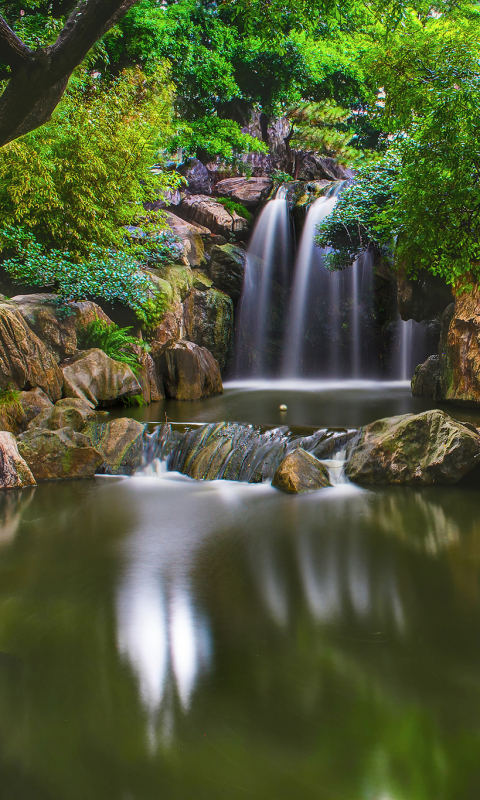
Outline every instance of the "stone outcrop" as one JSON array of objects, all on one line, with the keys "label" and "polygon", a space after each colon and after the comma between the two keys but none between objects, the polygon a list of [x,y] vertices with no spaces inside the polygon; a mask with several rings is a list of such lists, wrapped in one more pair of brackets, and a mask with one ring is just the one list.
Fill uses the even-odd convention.
[{"label": "stone outcrop", "polygon": [[222,197],[227,197],[240,204],[249,210],[255,210],[261,203],[266,201],[273,187],[273,181],[267,177],[254,177],[249,179],[241,177],[223,179],[217,183],[215,187],[215,193]]},{"label": "stone outcrop", "polygon": [[17,396],[13,398],[11,402],[5,402],[6,398],[4,397],[0,410],[0,430],[12,432],[16,435],[27,429],[28,425],[32,419],[46,409],[53,409],[53,404],[41,389],[36,389],[26,392],[19,392]]},{"label": "stone outcrop", "polygon": [[30,295],[18,295],[12,299],[29,327],[55,356],[57,363],[74,355],[78,349],[77,336],[80,327],[85,326],[96,319],[100,319],[111,324],[111,320],[97,304],[89,301],[64,304],[60,305],[54,294],[32,294]]},{"label": "stone outcrop", "polygon": [[480,288],[477,284],[471,292],[465,292],[456,297],[454,306],[450,306],[444,313],[442,320],[442,329],[439,348],[439,354],[442,372],[442,399],[454,401],[462,401],[472,403],[480,403]]},{"label": "stone outcrop", "polygon": [[166,220],[167,224],[173,232],[181,241],[183,261],[184,265],[197,266],[202,266],[205,262],[205,251],[204,242],[205,238],[210,236],[210,230],[202,225],[187,221],[168,211]]},{"label": "stone outcrop", "polygon": [[143,399],[146,404],[159,401],[164,398],[163,386],[157,374],[154,360],[150,354],[140,351],[139,357],[141,365],[136,376],[136,378],[141,387]]},{"label": "stone outcrop", "polygon": [[55,480],[92,477],[103,462],[103,456],[91,446],[89,438],[66,427],[56,431],[39,428],[33,428],[20,435],[17,440],[19,453],[28,465],[36,481]]},{"label": "stone outcrop", "polygon": [[43,411],[34,418],[29,424],[28,429],[43,428],[51,430],[58,430],[64,428],[69,428],[73,431],[80,433],[88,422],[96,419],[96,413],[89,404],[82,399],[72,398],[60,399],[54,406]]},{"label": "stone outcrop", "polygon": [[62,393],[62,374],[52,353],[27,325],[16,305],[10,302],[0,302],[0,389],[6,389],[11,383],[19,390],[37,388],[42,389],[50,399],[54,402],[60,398]]},{"label": "stone outcrop", "polygon": [[146,426],[130,418],[118,418],[106,424],[95,424],[90,426],[86,433],[93,447],[100,452],[103,458],[103,463],[98,471],[103,474],[118,475],[131,475],[141,466],[145,440]]},{"label": "stone outcrop", "polygon": [[247,220],[235,213],[230,214],[223,205],[215,201],[212,197],[205,195],[193,195],[185,197],[179,207],[179,213],[188,220],[208,228],[212,233],[222,235],[228,239],[231,234],[239,234],[248,228],[248,224]]},{"label": "stone outcrop", "polygon": [[160,358],[158,366],[164,385],[167,396],[178,400],[197,400],[222,393],[223,387],[218,363],[207,349],[186,341],[180,341],[165,351]]},{"label": "stone outcrop", "polygon": [[185,177],[189,191],[193,194],[211,194],[212,184],[208,169],[201,161],[195,158],[191,158],[178,167],[178,172]]},{"label": "stone outcrop", "polygon": [[101,350],[95,348],[81,352],[63,366],[63,381],[64,396],[84,400],[93,407],[110,407],[125,398],[142,395],[142,388],[130,368],[125,364],[111,359]]},{"label": "stone outcrop", "polygon": [[351,446],[345,470],[347,477],[354,482],[362,484],[452,484],[457,482],[480,462],[480,434],[471,424],[458,422],[440,410],[432,410],[417,415],[409,414],[379,420],[362,428]]},{"label": "stone outcrop", "polygon": [[181,303],[177,303],[172,310],[166,312],[162,319],[161,323],[151,332],[149,340],[151,357],[155,360],[168,348],[177,343],[182,336],[184,327],[183,318],[183,307]]},{"label": "stone outcrop", "polygon": [[297,448],[282,460],[276,471],[271,485],[284,492],[291,494],[298,494],[317,490],[331,485],[327,468],[323,463],[310,453],[301,448]]},{"label": "stone outcrop", "polygon": [[246,263],[246,252],[242,249],[230,244],[226,244],[221,246],[213,246],[211,252],[211,259],[209,273],[215,287],[229,295],[235,304],[238,302],[241,296]]},{"label": "stone outcrop", "polygon": [[25,460],[20,455],[14,435],[10,432],[4,431],[0,431],[0,489],[19,488],[34,485],[36,482],[31,470]]},{"label": "stone outcrop", "polygon": [[432,398],[436,401],[443,398],[443,389],[442,366],[438,355],[431,355],[424,363],[417,366],[414,373],[411,383],[412,395]]},{"label": "stone outcrop", "polygon": [[233,348],[234,318],[232,299],[225,294],[215,289],[204,291],[193,290],[184,303],[184,316],[186,333],[188,340],[209,350],[218,363],[221,370],[225,368],[231,359]]},{"label": "stone outcrop", "polygon": [[397,299],[399,312],[403,320],[413,319],[417,322],[434,318],[442,314],[446,308],[452,301],[452,294],[451,287],[447,286],[442,278],[423,271],[419,271],[418,278],[414,280],[408,279],[399,279]]}]

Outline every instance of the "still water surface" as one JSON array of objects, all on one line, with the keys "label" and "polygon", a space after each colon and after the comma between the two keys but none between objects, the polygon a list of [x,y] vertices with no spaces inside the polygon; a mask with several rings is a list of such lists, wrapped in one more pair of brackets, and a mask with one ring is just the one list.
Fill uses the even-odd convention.
[{"label": "still water surface", "polygon": [[[0,800],[399,800],[478,800],[480,793],[480,497],[478,490],[454,487],[362,490],[347,484],[303,497],[287,497],[266,486],[221,482],[197,483],[173,474],[162,479],[141,477],[44,484],[32,490],[0,494]],[[298,419],[295,424],[329,424],[324,420]]]}]

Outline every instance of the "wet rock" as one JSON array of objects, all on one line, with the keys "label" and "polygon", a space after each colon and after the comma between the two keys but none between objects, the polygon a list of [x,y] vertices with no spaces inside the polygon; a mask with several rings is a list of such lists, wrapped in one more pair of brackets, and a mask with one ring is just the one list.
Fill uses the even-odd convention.
[{"label": "wet rock", "polygon": [[167,349],[162,355],[159,362],[159,372],[162,378],[167,396],[178,400],[197,400],[224,392],[218,363],[207,349],[187,341],[180,341],[172,347]]},{"label": "wet rock", "polygon": [[83,399],[93,407],[104,407],[113,405],[125,398],[142,394],[142,389],[131,369],[125,364],[114,360],[109,357],[101,350],[94,348],[80,353],[63,366],[64,397]]},{"label": "wet rock", "polygon": [[267,177],[254,177],[249,179],[241,177],[224,179],[218,182],[215,187],[215,193],[222,197],[227,197],[240,204],[249,210],[255,210],[262,202],[266,201],[273,187],[273,181]]},{"label": "wet rock", "polygon": [[234,213],[230,214],[223,205],[217,202],[212,198],[206,195],[193,195],[185,197],[179,207],[179,212],[188,220],[206,227],[215,234],[223,235],[229,238],[231,233],[240,233],[248,228],[248,221]]},{"label": "wet rock", "polygon": [[442,278],[420,270],[417,280],[403,279],[398,279],[398,308],[402,319],[406,321],[412,319],[418,322],[431,319],[441,314],[452,301],[451,287],[447,286]]},{"label": "wet rock", "polygon": [[177,171],[186,178],[189,191],[193,194],[210,194],[212,186],[209,172],[202,162],[195,158],[191,158],[183,164],[178,167]]},{"label": "wet rock", "polygon": [[21,488],[27,486],[35,485],[36,482],[31,470],[26,462],[19,453],[17,443],[14,436],[11,432],[0,431],[0,488],[4,489],[13,488]]},{"label": "wet rock", "polygon": [[20,295],[12,298],[29,327],[54,354],[57,362],[74,355],[78,349],[77,335],[80,328],[97,319],[110,323],[110,319],[97,304],[89,301],[74,303],[59,303],[57,297],[52,294],[32,294],[30,295]]},{"label": "wet rock", "polygon": [[361,429],[358,439],[354,440],[345,469],[346,474],[350,480],[359,483],[373,483],[412,484],[455,483],[476,466],[480,459],[480,434],[472,427],[457,421],[440,410],[431,410],[418,415],[408,414],[379,420]]},{"label": "wet rock", "polygon": [[231,298],[227,295],[215,289],[204,291],[193,290],[184,303],[184,316],[186,333],[188,340],[209,350],[218,363],[221,371],[225,368],[231,359],[233,348],[234,321],[233,304]]},{"label": "wet rock", "polygon": [[244,277],[246,261],[246,252],[240,248],[230,244],[212,247],[211,254],[211,260],[209,272],[215,287],[229,295],[235,304],[238,302],[241,296]]},{"label": "wet rock", "polygon": [[6,402],[5,396],[0,407],[0,430],[8,431],[17,434],[27,429],[28,425],[32,419],[46,409],[50,409],[54,406],[43,391],[39,389],[35,389],[28,392],[18,392],[17,396],[13,397],[11,402]]},{"label": "wet rock", "polygon": [[69,428],[76,432],[81,432],[89,421],[96,419],[96,413],[89,404],[82,399],[72,398],[60,399],[54,406],[43,411],[32,420],[28,426],[29,430],[36,428],[45,428],[51,430],[58,430],[64,428]]},{"label": "wet rock", "polygon": [[210,236],[210,230],[202,225],[188,222],[169,211],[166,222],[173,232],[182,242],[182,249],[183,261],[185,265],[196,266],[202,266],[205,262],[205,254],[204,239]]},{"label": "wet rock", "polygon": [[440,360],[442,368],[442,399],[475,403],[480,403],[480,287],[476,284],[470,292],[464,292],[456,298],[454,306],[447,307],[442,318],[442,329],[439,348]]},{"label": "wet rock", "polygon": [[417,396],[429,397],[435,400],[442,399],[443,392],[442,387],[442,368],[439,357],[440,356],[434,355],[428,358],[424,363],[417,366],[414,373],[411,383],[412,395]]},{"label": "wet rock", "polygon": [[40,387],[52,401],[58,400],[62,393],[62,376],[53,354],[27,325],[16,305],[10,302],[0,302],[0,388],[5,390],[11,383],[18,389],[28,389]]},{"label": "wet rock", "polygon": [[28,465],[36,481],[82,478],[92,477],[103,462],[103,456],[91,445],[89,438],[66,427],[56,431],[39,428],[30,429],[18,437],[17,441],[19,453]]},{"label": "wet rock", "polygon": [[146,426],[132,419],[123,417],[106,424],[95,424],[90,426],[86,433],[93,447],[101,453],[103,458],[103,463],[98,472],[113,475],[131,475],[141,466],[145,443]]},{"label": "wet rock", "polygon": [[276,471],[271,485],[284,492],[291,494],[298,494],[313,491],[330,486],[328,471],[325,465],[310,453],[301,448],[297,448],[283,459]]}]

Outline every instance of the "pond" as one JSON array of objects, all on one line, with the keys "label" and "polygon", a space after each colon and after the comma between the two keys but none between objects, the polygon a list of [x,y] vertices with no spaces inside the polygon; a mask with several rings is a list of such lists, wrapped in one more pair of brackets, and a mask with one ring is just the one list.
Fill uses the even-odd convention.
[{"label": "pond", "polygon": [[[474,800],[480,796],[480,531],[478,490],[469,487],[383,488],[368,491],[346,484],[299,497],[284,496],[268,486],[219,482],[197,483],[173,473],[157,477],[111,478],[44,484],[27,491],[0,495],[0,797],[6,800],[294,800]],[[320,393],[298,398],[279,386],[272,392],[231,388],[224,396],[202,404],[185,404],[182,414],[217,419],[235,413],[240,420],[272,425],[281,394],[296,425],[356,424],[388,406],[388,413],[400,412],[409,395],[400,385],[381,397],[366,386],[365,406],[342,392],[332,409]]]}]

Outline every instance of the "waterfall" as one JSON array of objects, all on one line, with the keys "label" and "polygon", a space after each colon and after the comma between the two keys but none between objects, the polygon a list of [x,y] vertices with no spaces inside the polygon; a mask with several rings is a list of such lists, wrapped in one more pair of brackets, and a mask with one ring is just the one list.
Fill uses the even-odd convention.
[{"label": "waterfall", "polygon": [[412,319],[405,321],[400,318],[398,325],[399,351],[397,361],[396,371],[397,377],[401,380],[411,380],[414,370],[418,363],[423,362],[431,353],[426,342],[427,336],[427,328],[425,322],[417,322]]},{"label": "waterfall", "polygon": [[[315,245],[315,238],[317,226],[331,213],[337,201],[339,193],[345,182],[341,182],[333,185],[328,193],[315,201],[309,209],[303,231],[295,266],[294,279],[286,335],[286,342],[283,371],[286,376],[295,376],[299,374],[299,366],[302,360],[304,337],[304,324],[309,295],[311,271],[313,267],[321,267],[322,253]],[[339,318],[338,314],[334,314],[333,325]],[[331,305],[332,311],[338,304],[334,301]],[[338,294],[338,279],[336,289]]]},{"label": "waterfall", "polygon": [[247,252],[244,282],[238,315],[235,371],[237,375],[264,375],[269,366],[267,362],[268,338],[272,312],[272,304],[275,282],[284,285],[286,281],[291,244],[289,212],[286,198],[287,190],[284,186],[277,190],[274,198],[265,205],[255,226],[251,241]]}]

